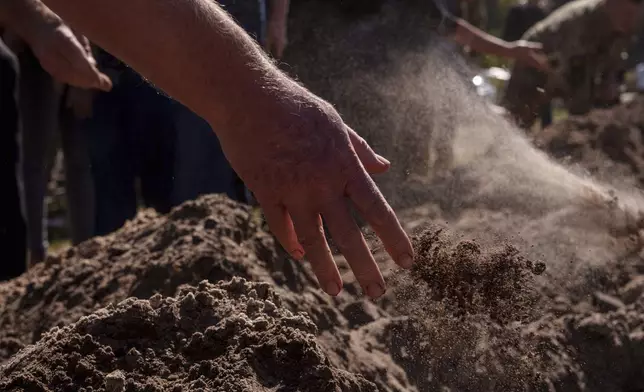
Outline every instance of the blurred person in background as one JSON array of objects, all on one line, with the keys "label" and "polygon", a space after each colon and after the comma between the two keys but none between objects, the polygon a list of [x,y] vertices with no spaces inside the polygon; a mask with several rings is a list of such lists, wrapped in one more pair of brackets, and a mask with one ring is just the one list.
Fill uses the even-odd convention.
[{"label": "blurred person in background", "polygon": [[[30,46],[33,62],[28,64],[39,71],[31,74],[32,69],[20,64],[14,53],[0,40],[0,148],[2,148],[0,173],[1,181],[5,186],[5,198],[0,211],[0,244],[5,250],[5,256],[0,264],[0,280],[9,279],[23,273],[26,268],[27,235],[23,216],[25,207],[30,207],[22,200],[21,177],[18,163],[21,159],[25,168],[24,150],[33,146],[25,146],[24,135],[20,135],[20,119],[29,127],[37,123],[32,121],[34,117],[47,115],[55,105],[40,105],[47,100],[55,96],[51,87],[54,83],[41,66],[62,83],[69,83],[84,89],[94,88],[108,90],[111,86],[110,80],[96,69],[94,60],[87,50],[82,36],[75,34],[59,17],[40,2],[16,0],[0,2],[0,27],[5,29],[1,33],[13,36],[12,42],[19,47]],[[36,99],[34,111],[23,112],[29,99]],[[43,216],[34,216],[36,226],[42,228]],[[32,261],[43,258],[31,253]],[[33,243],[35,249],[44,244],[40,242]],[[42,162],[42,156],[36,155],[33,159]],[[21,68],[27,72],[28,78],[24,74],[19,76]],[[45,143],[40,140],[33,140],[29,143]],[[37,99],[39,93],[44,95],[41,101]],[[42,212],[42,204],[34,206]],[[28,128],[36,133],[38,128]],[[26,87],[26,92],[18,91]],[[41,85],[37,82],[46,81]]]},{"label": "blurred person in background", "polygon": [[641,25],[643,7],[641,0],[575,0],[559,8],[527,31],[521,38],[542,43],[553,71],[546,73],[518,64],[514,66],[503,100],[503,105],[520,126],[527,129],[531,128],[543,106],[554,97],[561,97],[569,113],[573,115],[581,115],[586,113],[596,105],[598,99],[602,101],[614,101],[619,98],[618,78],[624,67],[623,54],[627,49],[633,35],[637,32]]},{"label": "blurred person in background", "polygon": [[85,97],[91,113],[80,125],[88,138],[90,162],[95,189],[95,235],[105,235],[117,230],[136,215],[139,205],[154,209],[161,213],[167,213],[173,205],[172,194],[174,183],[174,166],[176,131],[173,114],[178,103],[160,92],[135,71],[111,54],[99,47],[94,47],[94,54],[100,70],[109,76],[113,83],[112,91],[98,92]]},{"label": "blurred person in background", "polygon": [[[78,120],[89,115],[82,98],[86,92],[82,89],[70,86],[55,79],[42,67],[33,50],[24,40],[14,37],[8,40],[8,44],[17,57],[20,66],[19,99],[21,123],[21,167],[27,228],[28,262],[32,265],[44,260],[48,246],[48,217],[46,197],[48,186],[58,147],[62,147],[64,162],[66,204],[72,245],[77,244],[93,236],[94,230],[93,188],[86,136],[78,124]],[[89,44],[84,37],[80,36],[76,39],[91,58]]]},{"label": "blurred person in background", "polygon": [[[502,36],[503,40],[512,41],[521,40],[526,31],[547,16],[547,12],[540,0],[522,0],[510,8],[507,15]],[[540,110],[540,117],[542,129],[548,126],[552,123],[552,101],[546,101]]]},{"label": "blurred person in background", "polygon": [[431,0],[426,2],[427,11],[435,20],[433,28],[437,29],[438,33],[449,38],[461,46],[465,46],[478,53],[492,55],[510,59],[525,66],[544,70],[548,68],[547,60],[541,49],[541,44],[523,40],[507,41],[493,36],[474,26],[462,18],[460,6],[455,13],[444,0]]}]

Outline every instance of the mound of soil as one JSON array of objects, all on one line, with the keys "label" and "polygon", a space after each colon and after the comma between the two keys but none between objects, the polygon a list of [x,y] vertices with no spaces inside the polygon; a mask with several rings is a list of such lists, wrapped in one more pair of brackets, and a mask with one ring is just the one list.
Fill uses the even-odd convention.
[{"label": "mound of soil", "polygon": [[606,180],[613,180],[617,177],[631,180],[633,184],[641,186],[644,182],[644,98],[638,96],[633,101],[607,109],[597,109],[584,116],[572,116],[556,123],[539,134],[534,135],[536,144],[557,158],[566,160],[571,163],[580,165],[596,177]]},{"label": "mound of soil", "polygon": [[43,333],[55,326],[62,327],[111,303],[117,303],[129,297],[146,299],[156,294],[173,297],[181,284],[196,284],[205,279],[213,282],[239,277],[254,280],[261,280],[299,292],[305,287],[315,287],[315,277],[300,264],[277,256],[271,235],[258,227],[262,224],[261,213],[219,196],[208,196],[175,208],[168,216],[160,216],[152,211],[144,211],[117,232],[105,237],[91,239],[57,256],[52,256],[22,276],[10,282],[0,284],[0,363],[25,345],[38,341]]},{"label": "mound of soil", "polygon": [[491,248],[432,229],[414,238],[417,266],[408,272],[387,268],[392,263],[377,253],[391,289],[380,302],[366,301],[349,277],[348,265],[338,256],[338,262],[347,279],[342,295],[332,299],[319,290],[307,265],[291,261],[277,251],[257,212],[219,196],[207,196],[178,207],[165,217],[146,210],[117,233],[76,246],[14,280],[0,285],[0,339],[4,363],[0,367],[0,389],[10,391],[172,391],[191,390],[272,391],[276,390],[383,391],[513,391],[536,390],[571,391],[639,390],[644,387],[639,374],[644,362],[644,262],[635,262],[620,270],[620,278],[607,281],[588,277],[587,285],[593,296],[576,301],[561,288],[545,291],[535,283],[535,274],[543,272],[543,265],[523,258],[512,247]]},{"label": "mound of soil", "polygon": [[51,391],[201,391],[210,390],[233,391],[280,390],[317,391],[376,391],[375,385],[363,378],[332,367],[315,340],[316,327],[307,316],[294,314],[282,308],[280,299],[267,283],[251,283],[239,277],[228,282],[213,285],[203,280],[198,286],[185,288],[175,297],[164,297],[158,294],[147,300],[128,299],[115,306],[104,308],[68,326],[51,330],[35,345],[13,357],[0,372],[0,390],[7,391],[40,390],[46,385]]}]

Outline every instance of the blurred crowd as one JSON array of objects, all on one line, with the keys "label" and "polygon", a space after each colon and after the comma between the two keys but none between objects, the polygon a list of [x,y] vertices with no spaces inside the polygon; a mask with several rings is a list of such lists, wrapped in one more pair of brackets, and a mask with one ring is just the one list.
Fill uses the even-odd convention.
[{"label": "blurred crowd", "polygon": [[[107,234],[117,229],[134,216],[140,206],[151,207],[164,214],[174,206],[207,193],[224,193],[234,200],[248,202],[248,192],[226,159],[211,126],[185,106],[162,93],[131,68],[98,46],[89,44],[85,38],[61,23],[47,31],[47,26],[37,39],[29,35],[28,39],[9,29],[3,30],[0,45],[4,59],[0,73],[0,181],[3,185],[5,198],[0,206],[0,281],[20,275],[27,267],[44,260],[48,248],[46,194],[56,151],[61,149],[64,157],[65,190],[71,242],[76,244],[94,236]],[[276,58],[280,58],[286,45],[286,22],[289,0],[219,0],[220,5],[253,37]],[[54,56],[61,30],[67,34],[68,41],[85,46],[88,56],[110,81],[93,89],[83,89],[59,82],[55,76]]]},{"label": "blurred crowd", "polygon": [[[185,106],[162,93],[121,61],[75,32],[63,23],[54,27],[84,48],[104,77],[93,90],[80,88],[60,82],[46,60],[47,45],[56,45],[45,33],[36,40],[27,38],[9,28],[2,29],[0,75],[0,177],[5,197],[0,209],[0,281],[22,274],[28,266],[44,260],[48,248],[45,199],[56,150],[63,150],[66,193],[71,242],[75,244],[97,235],[105,235],[121,227],[143,205],[165,213],[174,206],[207,193],[223,193],[240,202],[249,202],[251,196],[228,162],[210,125]],[[545,2],[538,0],[523,0],[511,6],[503,19],[498,0],[425,0],[436,17],[436,26],[429,26],[456,42],[473,61],[479,61],[482,54],[504,57],[514,62],[503,105],[518,124],[528,129],[539,119],[542,127],[552,123],[552,99],[561,98],[570,114],[583,114],[594,107],[617,104],[626,71],[634,67],[642,49],[637,40],[640,30],[641,0],[581,0]],[[219,0],[222,7],[275,58],[281,58],[287,44],[287,20],[289,0]]]}]

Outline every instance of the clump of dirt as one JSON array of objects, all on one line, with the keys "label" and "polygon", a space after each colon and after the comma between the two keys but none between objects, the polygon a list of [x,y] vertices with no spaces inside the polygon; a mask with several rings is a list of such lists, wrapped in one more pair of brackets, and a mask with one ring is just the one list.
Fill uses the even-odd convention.
[{"label": "clump of dirt", "polygon": [[416,263],[410,272],[397,275],[389,279],[393,287],[390,309],[393,314],[404,315],[387,321],[380,330],[372,331],[384,345],[392,357],[407,373],[420,390],[505,390],[514,391],[536,388],[542,382],[540,373],[548,367],[538,358],[535,340],[523,338],[522,329],[526,323],[539,318],[541,296],[533,279],[544,272],[546,264],[533,262],[519,255],[518,251],[510,245],[497,249],[485,249],[475,241],[456,240],[442,229],[431,227],[413,238],[416,255]]},{"label": "clump of dirt", "polygon": [[508,245],[497,251],[484,252],[479,244],[473,241],[452,242],[446,239],[442,229],[429,229],[414,238],[416,261],[408,279],[396,285],[395,290],[401,303],[418,305],[422,301],[421,307],[434,308],[439,304],[454,317],[466,315],[487,315],[494,321],[502,324],[523,319],[532,314],[539,297],[531,277],[544,273],[546,266],[541,262],[535,263],[521,256],[516,248]]},{"label": "clump of dirt", "polygon": [[644,98],[636,97],[633,101],[607,109],[596,109],[584,116],[573,116],[557,122],[545,130],[533,136],[537,145],[559,159],[565,159],[568,163],[578,164],[595,176],[607,181],[614,180],[617,176],[621,179],[628,179],[635,186],[644,184]]},{"label": "clump of dirt", "polygon": [[113,392],[130,391],[197,391],[214,390],[237,391],[272,390],[325,391],[377,391],[376,386],[362,377],[333,367],[315,340],[316,327],[307,316],[294,314],[282,307],[280,298],[267,283],[252,283],[240,278],[235,278],[227,282],[214,285],[204,281],[196,287],[183,287],[175,297],[164,297],[158,294],[147,300],[128,299],[115,306],[109,306],[81,319],[77,323],[47,332],[38,343],[12,358],[0,371],[0,389],[4,391],[47,390],[59,392],[85,390]]}]

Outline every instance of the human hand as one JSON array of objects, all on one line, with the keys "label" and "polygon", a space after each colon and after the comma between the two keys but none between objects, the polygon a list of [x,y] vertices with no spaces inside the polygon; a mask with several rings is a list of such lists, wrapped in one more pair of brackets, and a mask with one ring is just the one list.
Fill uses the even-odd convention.
[{"label": "human hand", "polygon": [[267,51],[276,59],[281,59],[284,51],[288,43],[287,32],[287,21],[283,18],[273,17],[269,19],[266,33],[267,33],[265,46]]},{"label": "human hand", "polygon": [[345,256],[364,292],[372,298],[377,298],[385,292],[384,280],[359,228],[353,219],[350,210],[351,204],[372,227],[396,263],[409,269],[413,262],[413,249],[396,216],[368,174],[385,172],[391,164],[375,153],[366,142],[344,123],[332,106],[298,86],[295,92],[255,102],[253,114],[236,123],[237,131],[221,135],[222,146],[232,165],[261,205],[270,228],[283,247],[296,259],[301,259],[306,253],[322,289],[332,296],[341,292],[342,281],[326,240],[322,224],[323,219],[336,245]]},{"label": "human hand", "polygon": [[551,72],[549,61],[547,56],[543,50],[542,44],[534,42],[520,40],[512,43],[511,50],[511,57],[521,64],[526,65],[547,73]]},{"label": "human hand", "polygon": [[61,22],[36,23],[32,34],[25,38],[44,69],[50,73],[55,79],[73,86],[88,89],[96,89],[107,91],[111,90],[112,84],[108,76],[98,70],[90,48],[89,43],[85,37],[76,35],[68,26]]}]

